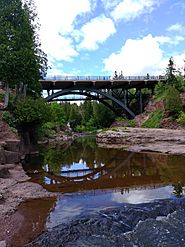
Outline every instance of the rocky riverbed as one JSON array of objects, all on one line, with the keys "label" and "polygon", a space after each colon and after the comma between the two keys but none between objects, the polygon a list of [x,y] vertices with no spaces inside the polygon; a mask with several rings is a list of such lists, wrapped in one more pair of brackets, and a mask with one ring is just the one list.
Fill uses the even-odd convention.
[{"label": "rocky riverbed", "polygon": [[185,154],[185,130],[158,129],[135,128],[123,127],[114,127],[112,129],[98,133],[96,139],[99,146],[109,148],[123,148],[129,151],[136,152],[158,152],[172,154]]}]

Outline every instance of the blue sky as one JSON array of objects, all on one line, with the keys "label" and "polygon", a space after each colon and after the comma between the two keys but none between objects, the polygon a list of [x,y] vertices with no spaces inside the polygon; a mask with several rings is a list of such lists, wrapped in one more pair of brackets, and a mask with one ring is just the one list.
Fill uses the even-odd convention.
[{"label": "blue sky", "polygon": [[40,35],[43,50],[47,53],[49,62],[52,69],[48,70],[48,75],[113,75],[114,71],[123,71],[123,75],[144,75],[147,73],[154,75],[164,74],[169,58],[173,56],[176,66],[183,70],[185,55],[185,0],[35,0],[40,24],[41,24]]}]

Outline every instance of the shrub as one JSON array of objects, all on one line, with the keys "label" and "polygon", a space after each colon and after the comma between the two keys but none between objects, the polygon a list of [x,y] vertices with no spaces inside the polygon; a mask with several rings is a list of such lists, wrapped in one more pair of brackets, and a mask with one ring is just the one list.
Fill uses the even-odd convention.
[{"label": "shrub", "polygon": [[133,119],[129,119],[122,117],[118,117],[114,120],[117,122],[124,122],[127,127],[135,127],[135,120]]},{"label": "shrub", "polygon": [[24,98],[20,98],[15,101],[15,105],[12,111],[15,121],[18,126],[29,125],[41,125],[42,123],[50,121],[51,118],[52,120],[52,113],[49,106],[42,98],[34,99],[30,97],[26,97]]},{"label": "shrub", "polygon": [[154,92],[154,96],[156,99],[160,99],[159,100],[164,98],[166,89],[166,86],[164,82],[159,81],[157,85],[155,87]]},{"label": "shrub", "polygon": [[163,111],[158,109],[158,110],[155,111],[151,113],[148,119],[143,123],[142,127],[145,128],[159,128],[160,126],[161,120],[163,119],[164,113]]},{"label": "shrub", "polygon": [[181,123],[185,123],[185,113],[181,111],[178,118],[177,117],[177,122]]},{"label": "shrub", "polygon": [[15,126],[15,120],[10,112],[6,111],[4,113],[3,111],[2,117],[5,122],[11,127],[14,128]]},{"label": "shrub", "polygon": [[179,113],[182,109],[182,102],[180,98],[180,94],[178,90],[174,87],[173,86],[169,86],[166,92],[165,97],[165,109],[169,111],[172,115],[175,115]]}]

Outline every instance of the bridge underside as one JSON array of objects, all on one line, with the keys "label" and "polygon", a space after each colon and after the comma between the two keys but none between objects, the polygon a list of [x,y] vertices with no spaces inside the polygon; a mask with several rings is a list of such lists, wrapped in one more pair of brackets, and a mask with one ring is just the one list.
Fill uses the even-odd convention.
[{"label": "bridge underside", "polygon": [[[62,98],[67,95],[83,95],[87,97],[82,100],[92,99],[90,100],[96,100],[102,103],[108,107],[112,110],[119,116],[127,115],[127,117],[132,118],[143,111],[146,94],[142,94],[141,89],[146,88],[151,90],[149,94],[152,94],[154,87],[158,83],[159,79],[141,80],[108,80],[103,80],[77,80],[68,80],[64,81],[58,80],[45,80],[41,81],[42,86],[43,90],[47,90],[48,94],[46,98],[47,102],[56,101],[63,101]],[[74,99],[69,98],[70,101]],[[65,97],[65,102],[67,99]]]}]

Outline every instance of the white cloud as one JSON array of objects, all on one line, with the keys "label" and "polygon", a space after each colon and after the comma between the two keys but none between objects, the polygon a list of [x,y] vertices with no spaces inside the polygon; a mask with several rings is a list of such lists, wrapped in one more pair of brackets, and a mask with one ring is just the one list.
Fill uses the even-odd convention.
[{"label": "white cloud", "polygon": [[155,39],[156,41],[163,45],[164,44],[171,43],[171,38],[168,36],[156,36]]},{"label": "white cloud", "polygon": [[184,53],[183,53],[179,55],[174,55],[173,57],[176,68],[178,70],[183,74],[181,75],[185,75],[185,50]]},{"label": "white cloud", "polygon": [[91,11],[90,0],[46,0],[35,0],[36,4],[41,26],[40,36],[42,43],[43,49],[48,55],[48,56],[54,58],[52,59],[57,59],[70,61],[73,57],[78,55],[77,50],[76,52],[72,43],[72,39],[64,37],[65,35],[71,33],[74,28],[74,24],[76,17],[83,14]]},{"label": "white cloud", "polygon": [[158,43],[159,41],[159,44],[163,45],[164,44],[177,45],[181,42],[185,40],[185,37],[178,35],[172,35],[174,36],[169,37],[171,36],[156,36],[155,39]]},{"label": "white cloud", "polygon": [[174,24],[167,28],[167,31],[174,32],[181,32],[185,30],[185,27],[182,25],[178,23]]},{"label": "white cloud", "polygon": [[160,1],[152,0],[136,0],[138,1],[132,0],[122,0],[122,2],[118,4],[112,12],[111,15],[113,18],[113,19],[117,21],[122,19],[126,21],[129,21],[134,19],[144,13],[151,13],[156,6],[158,6]]},{"label": "white cloud", "polygon": [[143,190],[145,189],[137,190],[132,190],[131,188],[128,194],[126,193],[122,194],[120,193],[116,193],[112,194],[112,201],[114,201],[118,203],[127,203],[134,204],[145,203],[153,201],[157,199],[163,199],[170,198],[172,193],[172,188],[171,186],[162,187],[162,188]]},{"label": "white cloud", "polygon": [[[78,53],[74,48],[72,42],[73,41],[69,38],[64,37],[57,34],[53,34],[47,43],[43,42],[43,48],[46,52],[46,49],[49,57],[50,57],[50,62],[52,62],[55,60],[59,60],[72,61],[74,57],[78,55]],[[45,40],[47,35],[48,34],[45,34]]]},{"label": "white cloud", "polygon": [[115,70],[120,71],[122,70],[124,75],[144,75],[148,73],[153,75],[155,74],[157,75],[162,73],[165,68],[163,62],[163,53],[161,49],[160,48],[159,44],[154,37],[150,34],[140,39],[135,39],[137,40],[129,39],[127,40],[124,45],[121,49],[119,53],[112,53],[109,57],[104,60],[104,62],[105,68],[104,66],[105,71],[109,71],[113,73]]},{"label": "white cloud", "polygon": [[58,31],[56,32],[64,33],[68,33],[72,31],[73,29],[73,23],[77,16],[87,12],[90,12],[91,8],[89,0],[51,0],[36,0],[36,3],[38,7],[39,16],[41,21],[42,27],[42,28],[46,29],[45,28],[49,31],[53,30],[53,29]]},{"label": "white cloud", "polygon": [[120,3],[122,0],[101,0],[101,2],[102,2],[104,7],[106,10],[111,9]]},{"label": "white cloud", "polygon": [[82,27],[81,32],[82,37],[83,35],[83,39],[82,41],[79,45],[79,49],[85,49],[94,50],[98,48],[98,44],[100,44],[104,42],[108,37],[116,32],[116,30],[113,21],[109,18],[108,18],[103,15],[102,15],[93,19]]}]

